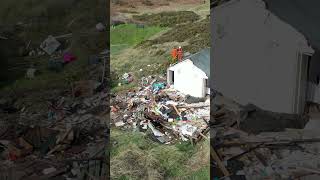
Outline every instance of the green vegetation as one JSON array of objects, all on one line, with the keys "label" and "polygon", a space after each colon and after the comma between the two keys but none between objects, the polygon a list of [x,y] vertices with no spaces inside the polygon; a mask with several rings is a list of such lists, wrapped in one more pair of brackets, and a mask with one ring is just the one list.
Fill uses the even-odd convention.
[{"label": "green vegetation", "polygon": [[111,37],[110,41],[111,47],[111,51],[112,55],[120,54],[119,53],[120,51],[127,48],[134,46],[148,39],[155,34],[161,31],[165,30],[166,29],[160,27],[154,26],[147,26],[144,28],[137,28],[136,25],[132,24],[123,24],[111,29]]},{"label": "green vegetation", "polygon": [[198,15],[192,11],[172,11],[170,12],[163,12],[155,14],[151,14],[135,15],[132,17],[136,20],[144,22],[148,24],[149,25],[151,25],[163,27],[173,27],[179,25],[179,24],[190,23],[197,21],[200,18],[199,15]]},{"label": "green vegetation", "polygon": [[[190,21],[187,23],[168,28],[150,27],[150,33],[140,33],[144,31],[131,24],[121,25],[111,30],[111,52],[112,56],[111,61],[111,69],[117,73],[115,77],[120,78],[122,74],[130,72],[134,74],[135,78],[134,84],[118,86],[119,81],[115,78],[112,84],[113,92],[121,91],[133,88],[141,77],[153,74],[164,73],[168,65],[171,61],[170,56],[171,49],[175,46],[183,44],[183,49],[191,53],[195,53],[203,48],[210,47],[210,18],[206,18],[195,22]],[[150,24],[159,25],[157,22],[160,18],[166,19],[172,16],[171,20],[165,21],[163,22],[174,22],[178,16],[185,13],[190,14],[194,12],[188,11],[181,12],[167,12],[156,14],[138,16],[142,19],[147,18]],[[159,33],[151,39],[149,38],[155,33]],[[149,30],[143,30],[148,32]]]},{"label": "green vegetation", "polygon": [[[49,0],[22,0],[17,3],[16,1],[4,0],[1,4],[0,10],[1,34],[10,38],[8,40],[0,42],[1,56],[0,64],[6,66],[0,66],[9,69],[2,73],[0,79],[5,76],[8,81],[1,84],[1,88],[7,89],[26,90],[49,90],[53,88],[61,88],[65,87],[69,88],[70,86],[66,79],[84,79],[88,76],[87,62],[89,55],[100,53],[103,49],[107,48],[108,36],[108,32],[102,33],[92,31],[97,23],[104,21],[106,12],[105,4],[105,0],[81,0],[77,1],[71,0],[59,0],[55,1]],[[72,32],[72,38],[60,39],[59,40],[65,48],[71,47],[71,51],[77,58],[77,60],[65,66],[62,72],[56,73],[47,70],[49,57],[48,55],[40,56],[23,56],[20,50],[25,51],[24,55],[29,53],[30,49],[34,49],[39,48],[40,43],[49,35],[57,36],[67,34]],[[24,77],[27,69],[32,63],[39,72],[35,79],[29,80]],[[30,42],[29,50],[25,50],[25,46]],[[14,25],[20,23],[19,27]]]},{"label": "green vegetation", "polygon": [[41,41],[50,34],[54,35],[58,35],[72,31],[73,32],[83,32],[93,28],[97,23],[103,21],[106,14],[105,1],[103,0],[82,0],[78,1],[70,0],[54,0],[56,1],[48,0],[22,0],[17,3],[16,1],[6,0],[1,1],[0,14],[0,22],[4,25],[13,25],[19,22],[25,24],[32,23],[32,25],[23,30],[19,36],[27,39],[27,40],[31,39],[35,42]]},{"label": "green vegetation", "polygon": [[[149,137],[138,132],[126,132],[113,129],[111,132],[111,143],[115,145],[111,148],[111,176],[115,179],[160,179],[164,178],[169,179],[173,179],[177,178],[184,179],[208,179],[209,175],[209,169],[208,165],[209,159],[209,142],[207,141],[202,142],[194,147],[189,143],[185,142],[180,144],[172,145],[163,145],[153,141]],[[195,166],[194,161],[199,164]]]},{"label": "green vegetation", "polygon": [[183,179],[196,180],[206,180],[210,179],[210,165],[206,165],[208,166],[205,166],[202,168],[194,172],[190,175],[189,175],[185,178]]},{"label": "green vegetation", "polygon": [[190,51],[188,52],[194,53],[206,47],[210,47],[210,20],[211,19],[207,18],[200,21],[193,23],[176,26],[175,28],[170,29],[170,30],[159,37],[155,39],[142,42],[139,46],[146,47],[156,44],[161,44],[169,42],[188,42],[189,46],[183,47],[185,51]]},{"label": "green vegetation", "polygon": [[[49,70],[48,67],[49,57],[45,56],[35,57],[20,57],[12,58],[10,64],[12,70],[7,73],[12,76],[11,81],[6,84],[1,88],[4,90],[12,89],[13,87],[16,91],[20,91],[31,90],[38,91],[54,89],[69,88],[70,84],[69,80],[71,81],[75,81],[88,78],[90,74],[90,70],[87,63],[90,55],[94,52],[93,49],[95,48],[101,50],[105,48],[103,45],[105,43],[100,40],[103,39],[105,34],[104,33],[94,36],[73,38],[73,46],[71,47],[71,51],[78,59],[68,64],[63,67],[62,71],[56,72]],[[31,65],[29,64],[33,64],[37,70],[37,73],[34,79],[26,79],[24,76],[28,67]],[[95,45],[90,44],[90,42],[96,41]],[[97,41],[100,42],[100,45],[98,45]],[[23,63],[22,65],[21,60]]]},{"label": "green vegetation", "polygon": [[[149,39],[153,36],[162,31],[168,30],[166,28],[155,26],[147,26],[143,28],[137,28],[135,24],[123,24],[111,29],[111,35],[110,39],[111,47],[111,67],[112,71],[111,82],[112,92],[117,92],[127,90],[132,88],[136,86],[140,78],[152,74],[158,74],[159,72],[163,72],[164,68],[161,64],[167,60],[167,58],[163,56],[166,52],[158,49],[152,50],[135,49],[136,45],[137,45]],[[134,82],[126,85],[126,84],[119,86],[117,85],[121,82],[120,79],[123,74],[130,72],[134,74]]]}]

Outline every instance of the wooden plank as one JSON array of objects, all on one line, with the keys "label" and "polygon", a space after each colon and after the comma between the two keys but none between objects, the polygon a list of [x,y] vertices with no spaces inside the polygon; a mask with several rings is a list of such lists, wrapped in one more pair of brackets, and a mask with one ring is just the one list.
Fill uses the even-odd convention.
[{"label": "wooden plank", "polygon": [[192,146],[194,146],[193,139],[190,135],[189,137],[190,141]]},{"label": "wooden plank", "polygon": [[207,137],[203,134],[200,132],[200,137],[201,135],[204,139],[208,139],[208,137]]},{"label": "wooden plank", "polygon": [[247,145],[262,144],[261,146],[265,147],[266,146],[286,145],[300,144],[307,143],[315,143],[320,142],[320,138],[313,138],[309,139],[305,139],[289,140],[285,140],[273,141],[269,140],[265,141],[261,140],[263,141],[247,142],[230,142],[221,144],[220,147],[225,147],[240,146]]},{"label": "wooden plank", "polygon": [[98,180],[100,179],[94,176],[90,173],[88,171],[84,171],[84,172],[89,178],[87,179],[92,180]]},{"label": "wooden plank", "polygon": [[213,159],[217,162],[218,166],[225,176],[228,176],[226,177],[230,176],[230,174],[226,167],[225,167],[223,163],[220,159],[214,148],[211,146],[210,145],[210,150],[211,148],[210,152]]},{"label": "wooden plank", "polygon": [[309,172],[313,173],[318,174],[320,175],[320,170],[313,169],[302,167],[297,167],[295,168],[299,169]]},{"label": "wooden plank", "polygon": [[102,58],[104,59],[104,63],[102,76],[101,83],[104,83],[105,76],[105,72],[106,68],[105,70],[106,66],[106,62],[107,58],[105,57],[106,58]]},{"label": "wooden plank", "polygon": [[56,39],[63,38],[67,38],[72,37],[72,33],[68,33],[70,34],[66,34],[53,37]]},{"label": "wooden plank", "polygon": [[50,178],[54,177],[66,172],[68,170],[65,168],[58,170],[52,173],[39,177],[40,180],[46,180]]},{"label": "wooden plank", "polygon": [[8,40],[8,38],[0,35],[0,39],[7,40]]},{"label": "wooden plank", "polygon": [[181,117],[182,119],[181,114],[175,105],[172,104],[173,107],[177,113],[180,117],[180,119]]}]

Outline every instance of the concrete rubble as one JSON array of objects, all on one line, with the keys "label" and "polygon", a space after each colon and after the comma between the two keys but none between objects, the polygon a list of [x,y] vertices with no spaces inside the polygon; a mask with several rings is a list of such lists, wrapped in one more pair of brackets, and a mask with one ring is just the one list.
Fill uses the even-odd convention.
[{"label": "concrete rubble", "polygon": [[[214,161],[212,169],[217,179],[222,178],[252,180],[270,179],[274,180],[291,179],[320,179],[320,161],[319,157],[320,147],[320,133],[318,129],[320,128],[320,117],[313,114],[297,115],[266,112],[252,105],[242,106],[220,95],[217,95],[212,98],[213,106],[211,106],[212,114],[210,125],[211,144],[212,148],[211,154]],[[261,122],[262,120],[269,122]]]},{"label": "concrete rubble", "polygon": [[210,102],[209,98],[205,98],[190,104],[185,102],[186,96],[166,85],[166,79],[161,76],[150,76],[142,78],[138,88],[134,89],[114,95],[111,99],[111,116],[112,124],[118,128],[152,134],[159,143],[170,144],[181,141],[191,141],[195,143],[206,137],[209,131],[209,122]]},{"label": "concrete rubble", "polygon": [[106,147],[107,143],[104,141],[108,138],[109,130],[108,123],[109,107],[108,94],[106,88],[100,87],[95,87],[93,92],[80,94],[76,97],[64,96],[52,97],[47,106],[39,109],[38,114],[25,107],[18,111],[19,115],[18,121],[1,125],[0,140],[0,179],[48,179],[53,178],[68,179],[87,179],[90,177],[107,177]]}]

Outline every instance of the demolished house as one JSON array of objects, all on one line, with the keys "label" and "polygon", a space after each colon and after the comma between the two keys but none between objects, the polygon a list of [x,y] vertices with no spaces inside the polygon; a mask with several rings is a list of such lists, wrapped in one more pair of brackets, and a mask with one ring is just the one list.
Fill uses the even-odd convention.
[{"label": "demolished house", "polygon": [[165,144],[173,144],[182,141],[188,141],[192,143],[196,143],[203,139],[206,139],[209,131],[210,107],[210,102],[209,97],[199,98],[186,95],[166,85],[166,78],[163,76],[149,76],[142,78],[139,87],[130,90],[126,92],[116,94],[115,97],[111,98],[111,119],[114,126],[123,130],[131,130],[140,132],[151,136],[153,140]]},{"label": "demolished house", "polygon": [[[316,101],[315,90],[318,86],[308,86],[307,82],[316,79],[319,63],[316,62],[317,46],[318,42],[309,40],[314,33],[309,24],[304,23],[302,18],[311,18],[297,15],[298,11],[292,7],[282,6],[275,1],[270,1],[270,5],[275,5],[276,11],[283,16],[278,17],[278,13],[275,14],[267,9],[263,0],[235,0],[226,2],[218,6],[214,7],[213,17],[220,17],[214,19],[212,28],[214,33],[213,40],[215,44],[213,50],[215,61],[213,68],[214,74],[212,80],[215,89],[230,98],[242,104],[252,103],[266,110],[275,112],[300,114],[304,111],[305,105],[307,100]],[[290,25],[295,21],[299,21],[294,26]],[[289,24],[286,20],[291,20]]]},{"label": "demolished house", "polygon": [[208,94],[210,94],[209,84],[210,72],[210,48],[206,48],[196,53],[186,57],[180,62],[171,66],[167,70],[167,82],[169,85],[173,85],[174,89],[186,94],[196,97],[204,97]]},{"label": "demolished house", "polygon": [[218,91],[212,96],[211,105],[210,130],[211,156],[213,160],[211,167],[211,173],[216,177],[250,180],[271,179],[296,179],[315,180],[320,178],[319,172],[320,132],[319,134],[320,122],[319,110],[315,109],[306,102],[310,101],[317,102],[317,95],[319,63],[318,57],[319,41],[317,19],[320,15],[315,7],[319,7],[320,1],[308,1],[308,3],[289,0],[232,0],[212,3],[211,15],[214,17],[212,25],[214,42],[212,52],[215,60],[213,68],[213,90]]}]

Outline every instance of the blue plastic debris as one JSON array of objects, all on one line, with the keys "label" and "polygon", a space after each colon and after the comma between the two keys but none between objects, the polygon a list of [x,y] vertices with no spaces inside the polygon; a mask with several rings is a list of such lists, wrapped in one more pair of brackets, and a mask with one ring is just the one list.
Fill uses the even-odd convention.
[{"label": "blue plastic debris", "polygon": [[165,83],[154,83],[152,86],[154,94],[155,93],[156,93],[162,89],[166,88],[165,87]]}]

